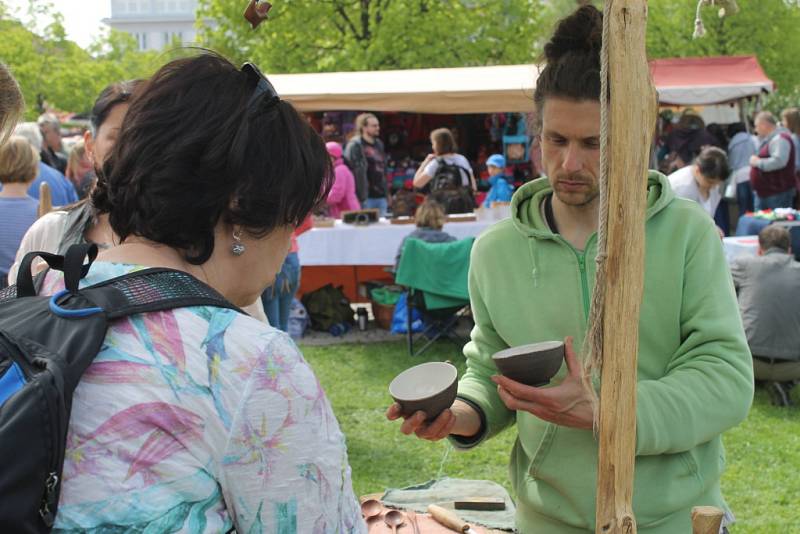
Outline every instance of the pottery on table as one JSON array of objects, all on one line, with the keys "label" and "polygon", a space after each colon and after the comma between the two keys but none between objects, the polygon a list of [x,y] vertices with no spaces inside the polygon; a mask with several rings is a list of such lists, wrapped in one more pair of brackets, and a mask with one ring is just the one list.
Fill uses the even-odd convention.
[{"label": "pottery on table", "polygon": [[552,377],[558,372],[564,359],[564,343],[560,341],[548,341],[508,348],[494,354],[492,358],[496,366],[502,375],[524,384],[537,387],[547,385]]},{"label": "pottery on table", "polygon": [[400,405],[404,416],[410,416],[419,410],[425,412],[429,420],[433,419],[443,411],[451,406],[455,399],[457,391],[457,369],[452,364],[445,362],[428,362],[410,368],[397,375],[389,385],[389,391],[394,400]]}]

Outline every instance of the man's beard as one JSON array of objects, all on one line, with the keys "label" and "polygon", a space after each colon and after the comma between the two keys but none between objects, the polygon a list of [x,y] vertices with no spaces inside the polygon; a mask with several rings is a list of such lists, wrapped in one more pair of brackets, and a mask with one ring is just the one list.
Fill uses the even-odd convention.
[{"label": "man's beard", "polygon": [[[588,205],[595,201],[599,195],[599,188],[592,178],[583,173],[557,174],[554,180],[553,191],[557,198],[564,204],[579,207]],[[571,190],[570,185],[574,185],[579,188],[575,190]],[[569,186],[566,182],[572,182]]]}]

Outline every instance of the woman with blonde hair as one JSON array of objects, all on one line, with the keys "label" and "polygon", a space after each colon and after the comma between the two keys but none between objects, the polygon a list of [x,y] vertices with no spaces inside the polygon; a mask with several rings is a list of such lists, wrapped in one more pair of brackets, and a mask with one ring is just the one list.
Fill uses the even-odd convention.
[{"label": "woman with blonde hair", "polygon": [[81,140],[74,144],[69,154],[65,175],[71,181],[74,186],[79,198],[82,199],[87,196],[94,182],[93,165],[85,146],[85,142]]},{"label": "woman with blonde hair", "polygon": [[410,234],[404,238],[399,247],[396,256],[394,270],[396,272],[400,262],[402,251],[407,239],[419,239],[431,243],[443,243],[455,241],[455,237],[442,230],[447,216],[444,207],[435,200],[428,198],[416,209],[415,216],[416,229]]},{"label": "woman with blonde hair", "polygon": [[8,141],[0,146],[0,183],[3,187],[0,191],[0,288],[5,287],[7,275],[23,236],[37,218],[38,202],[27,194],[28,189],[38,174],[39,155],[25,138],[18,136],[11,136]]}]

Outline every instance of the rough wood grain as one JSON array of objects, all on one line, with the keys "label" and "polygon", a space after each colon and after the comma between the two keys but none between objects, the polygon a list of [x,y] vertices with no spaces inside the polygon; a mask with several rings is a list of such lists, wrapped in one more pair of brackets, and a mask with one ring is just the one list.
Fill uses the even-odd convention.
[{"label": "rough wood grain", "polygon": [[37,212],[37,216],[40,217],[52,211],[52,197],[50,187],[47,182],[41,182],[39,189],[39,204]]},{"label": "rough wood grain", "polygon": [[648,159],[656,112],[655,90],[651,81],[645,51],[647,0],[611,0],[606,2],[604,12],[609,19],[608,66],[610,103],[609,107],[608,176],[607,185],[608,219],[606,233],[607,253],[606,268],[599,426],[599,455],[597,489],[596,534],[632,534],[636,532],[636,524],[632,509],[632,498],[636,429],[636,376],[639,312],[643,287],[644,249],[644,232]]},{"label": "rough wood grain", "polygon": [[720,529],[724,514],[721,509],[711,506],[697,506],[692,509],[692,530],[693,534],[718,534]]}]

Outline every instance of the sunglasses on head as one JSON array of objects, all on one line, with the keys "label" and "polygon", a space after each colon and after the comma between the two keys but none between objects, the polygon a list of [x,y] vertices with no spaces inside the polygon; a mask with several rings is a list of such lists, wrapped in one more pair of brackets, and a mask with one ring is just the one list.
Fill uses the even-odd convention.
[{"label": "sunglasses on head", "polygon": [[279,97],[274,87],[269,81],[253,63],[248,62],[243,64],[240,70],[246,74],[248,78],[256,82],[255,88],[247,104],[248,108],[252,108],[262,95],[266,94],[270,106],[279,101]]}]

